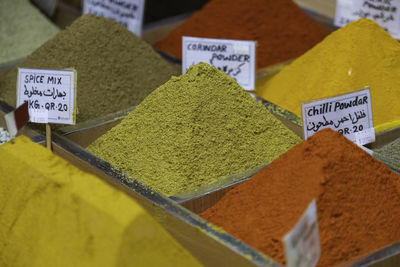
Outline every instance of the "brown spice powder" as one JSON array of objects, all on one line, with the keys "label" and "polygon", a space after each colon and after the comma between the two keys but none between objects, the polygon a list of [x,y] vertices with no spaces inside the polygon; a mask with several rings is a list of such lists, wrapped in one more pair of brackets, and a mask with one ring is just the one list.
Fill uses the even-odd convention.
[{"label": "brown spice powder", "polygon": [[200,215],[228,232],[281,263],[286,263],[281,239],[297,222],[313,198],[317,199],[317,214],[320,234],[321,256],[318,266],[331,266],[371,252],[400,240],[400,177],[383,164],[372,157],[340,134],[329,129],[317,133],[284,154],[249,180],[229,192],[214,206]]},{"label": "brown spice powder", "polygon": [[156,47],[178,58],[181,58],[182,52],[181,45],[183,36],[245,40],[257,40],[257,67],[260,68],[275,64],[298,57],[323,39],[327,34],[325,30],[314,21],[291,0],[212,0],[173,31],[164,39],[156,43]]}]

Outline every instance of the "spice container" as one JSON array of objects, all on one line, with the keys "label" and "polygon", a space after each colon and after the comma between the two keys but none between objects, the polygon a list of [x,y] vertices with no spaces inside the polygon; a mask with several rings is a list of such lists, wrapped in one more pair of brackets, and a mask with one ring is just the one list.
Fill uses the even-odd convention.
[{"label": "spice container", "polygon": [[237,185],[247,180],[254,174],[269,164],[265,164],[245,171],[238,174],[232,175],[222,180],[209,184],[207,184],[193,190],[182,192],[170,197],[170,199],[174,200],[176,203],[180,204],[195,213],[199,213],[210,207],[219,201],[223,197],[225,193],[229,191]]},{"label": "spice container", "polygon": [[[375,142],[365,145],[365,146],[373,151],[373,156],[384,163],[388,166],[393,170],[400,173],[400,167],[398,162],[386,155],[386,156],[376,151],[396,140],[398,138],[400,138],[400,127],[390,130],[378,133],[376,133],[375,138]],[[304,137],[304,132],[301,119],[293,113],[282,108],[272,103],[257,96],[255,96],[258,101],[262,102],[265,107],[271,112],[287,127],[303,139]]]},{"label": "spice container", "polygon": [[173,56],[180,58],[182,54],[181,43],[182,36],[186,36],[212,38],[219,38],[239,40],[252,40],[257,41],[257,68],[261,68],[276,64],[297,57],[309,49],[323,39],[327,32],[299,8],[296,4],[291,1],[286,0],[280,1],[268,1],[256,0],[248,1],[236,0],[233,5],[231,1],[215,0],[210,1],[190,17],[181,25],[175,29],[165,38],[155,44],[157,48]]},{"label": "spice container", "polygon": [[[180,45],[180,36],[186,36],[216,38],[243,40],[253,40],[258,41],[257,55],[259,55],[257,59],[258,68],[262,68],[282,62],[296,57],[303,53],[323,38],[322,34],[321,38],[317,38],[319,30],[323,27],[328,33],[335,29],[332,25],[332,19],[305,8],[299,8],[294,4],[289,2],[281,3],[254,2],[244,5],[238,2],[234,6],[256,6],[259,4],[268,6],[276,13],[272,16],[278,20],[286,20],[283,23],[274,22],[272,27],[267,26],[269,21],[263,23],[265,27],[259,25],[255,25],[249,30],[239,33],[251,20],[242,22],[239,27],[236,22],[230,21],[230,17],[234,17],[237,15],[231,9],[227,9],[230,13],[225,16],[205,15],[212,11],[215,6],[221,5],[218,10],[224,10],[223,5],[223,1],[214,4],[211,0],[209,4],[189,18],[175,29],[163,40],[156,43],[155,47],[160,50],[175,58],[181,58]],[[276,25],[285,24],[288,28],[289,23],[298,20],[295,24],[300,25],[304,23],[309,23],[310,25],[302,27],[310,30],[302,38],[303,43],[299,46],[304,46],[301,52],[296,54],[292,51],[300,49],[296,45],[297,41],[296,36],[291,36],[290,32],[281,36],[272,30]],[[227,29],[210,26],[203,26],[202,20],[202,16],[223,18],[224,22],[217,22],[214,24],[235,25],[235,31]],[[257,27],[259,32],[262,32],[271,38],[266,44],[262,37],[263,35],[257,33]],[[245,13],[254,13],[253,16],[256,17],[259,10],[246,9]],[[263,10],[264,17],[272,17],[267,15],[270,10]],[[274,50],[273,55],[268,55],[269,59],[265,58],[269,51]],[[317,41],[306,44],[314,36]],[[292,32],[299,32],[293,28]],[[286,46],[288,50],[284,52],[279,50],[286,50]],[[280,32],[285,31],[281,27]],[[304,14],[301,9],[308,14]],[[171,28],[167,28],[168,33]],[[310,16],[313,21],[309,20]],[[278,58],[273,60],[271,58]]]},{"label": "spice container", "polygon": [[[14,108],[6,103],[6,102],[0,100],[0,127],[7,129],[6,121],[5,120],[4,116],[8,113],[14,110]],[[32,139],[36,137],[42,137],[41,133],[38,132],[30,128],[30,127],[26,125],[18,132],[17,136],[22,135],[24,135]]]},{"label": "spice container", "polygon": [[[178,205],[173,201],[150,189],[136,180],[127,179],[128,176],[114,167],[85,150],[64,137],[54,133],[53,138],[53,148],[55,153],[83,170],[96,175],[113,186],[125,192],[137,201],[175,238],[205,266],[221,266],[225,264],[229,264],[229,266],[282,266],[267,256],[252,248],[220,229],[214,226],[192,212]],[[398,266],[400,258],[400,241],[388,246],[353,260],[349,262],[338,265],[338,267],[351,266],[362,266],[393,267]]]},{"label": "spice container", "polygon": [[16,0],[12,1],[0,1],[0,48],[0,70],[11,68],[20,62],[28,55],[45,42],[54,36],[58,32],[58,28],[49,21],[30,1],[22,0]]},{"label": "spice container", "polygon": [[[287,67],[262,84],[258,84],[256,91],[259,96],[284,108],[294,113],[299,117],[301,116],[301,103],[347,93],[358,90],[366,86],[370,87],[374,126],[377,133],[396,128],[400,126],[400,109],[397,103],[397,98],[399,94],[399,80],[397,56],[400,50],[400,44],[375,22],[367,19],[359,19],[332,33],[320,43],[295,60]],[[371,55],[366,59],[366,54]]]},{"label": "spice container", "polygon": [[204,196],[203,200],[217,194],[217,189],[228,187],[240,180],[257,172],[250,170],[259,166],[263,166],[300,141],[298,137],[285,127],[271,114],[245,92],[236,82],[221,71],[203,63],[191,67],[185,75],[173,78],[150,95],[120,123],[113,121],[107,122],[89,130],[73,133],[66,136],[85,146],[93,140],[113,124],[118,124],[90,145],[89,150],[132,176],[139,176],[139,180],[167,196],[174,196],[179,202]]},{"label": "spice container", "polygon": [[373,150],[373,156],[383,162],[387,165],[392,169],[399,173],[400,173],[400,165],[399,156],[400,150],[398,149],[400,140],[400,127],[391,130],[382,132],[376,135],[376,141],[373,143],[367,145],[367,147]]},{"label": "spice container", "polygon": [[[170,197],[174,201],[188,208],[196,213],[200,212],[208,208],[214,204],[228,191],[236,185],[248,179],[252,175],[267,165],[265,164],[262,165],[237,174],[232,175],[221,180],[210,184],[206,184],[195,189],[179,193]],[[83,123],[62,128],[57,132],[69,140],[85,149],[98,138],[120,123],[123,118],[131,111],[135,108],[133,108],[97,119],[88,122],[88,126]],[[274,106],[271,102],[270,107]],[[284,125],[287,122],[283,121]],[[276,117],[281,120],[279,116]]]},{"label": "spice container", "polygon": [[[79,122],[74,125],[67,125],[57,129],[57,132],[85,148],[95,141],[99,137],[115,126],[132,111],[136,108],[133,105],[132,107],[122,110],[103,116],[82,122]],[[276,65],[261,69],[256,71],[256,83],[262,82],[270,78],[281,70],[292,61],[288,61]],[[279,114],[278,110],[282,110],[282,112],[286,112],[279,107],[267,101],[263,100],[252,92],[249,92],[252,96],[263,102],[263,103],[270,112]],[[177,64],[176,60],[167,55],[164,55],[168,60]],[[293,130],[298,128],[291,128],[286,125],[289,129]],[[284,120],[283,123],[287,123]]]},{"label": "spice container", "polygon": [[[94,174],[111,185],[125,192],[145,208],[176,240],[202,263],[206,266],[222,266],[226,265],[233,266],[281,266],[266,256],[259,253],[240,241],[211,225],[193,213],[177,204],[173,201],[149,188],[136,180],[132,180],[125,174],[114,167],[85,150],[64,137],[55,133],[53,136],[53,152],[84,171]],[[35,140],[39,142],[44,142],[44,138]]]},{"label": "spice container", "polygon": [[35,144],[25,136],[20,136],[0,147],[0,157],[2,161],[0,168],[1,193],[0,200],[2,207],[0,234],[2,238],[2,254],[2,266],[51,266],[55,265],[70,266],[129,266],[133,264],[141,266],[189,266],[198,267],[202,266],[147,212],[136,202],[126,194],[102,181],[97,177],[82,171],[39,144]]},{"label": "spice container", "polygon": [[313,198],[317,205],[317,213],[321,250],[321,256],[318,266],[332,266],[400,241],[400,221],[398,217],[400,213],[399,176],[382,163],[372,157],[355,144],[340,134],[330,129],[324,129],[292,148],[248,180],[231,190],[215,205],[199,215],[283,264],[285,264],[285,257],[282,237],[294,227]]},{"label": "spice container", "polygon": [[[216,203],[224,194],[237,184],[244,181],[259,170],[266,166],[265,164],[228,177],[219,181],[201,186],[193,190],[182,192],[170,197],[171,199],[197,213],[202,211]],[[64,127],[58,130],[58,133],[62,135],[69,140],[82,147],[85,148],[95,141],[95,140],[120,123],[123,118],[135,108],[131,108],[108,116],[75,125]]]},{"label": "spice container", "polygon": [[[18,67],[24,68],[47,69],[59,69],[74,68],[77,73],[77,103],[76,122],[83,122],[115,112],[138,104],[152,91],[179,72],[152,49],[150,45],[136,36],[121,25],[113,20],[91,15],[84,15],[75,20],[73,24],[37,49],[24,60]],[[0,78],[0,98],[12,105],[16,102],[16,95],[17,68],[13,68]],[[60,124],[53,127],[60,128]]]},{"label": "spice container", "polygon": [[[144,26],[144,32],[142,38],[148,42],[153,45],[160,41],[164,38],[167,37],[170,32],[181,25],[193,14],[191,13],[187,13],[166,19]],[[300,7],[309,17],[320,25],[329,33],[337,29],[337,27],[333,25],[333,19],[317,12],[316,10],[312,10],[305,7],[302,7],[300,2]],[[154,48],[166,59],[170,62],[176,64],[181,63],[181,58],[159,49],[156,47]],[[284,60],[283,62],[275,64],[265,67],[259,68],[256,75],[259,76],[259,75],[263,76],[263,70],[270,71],[275,68],[282,64],[285,65],[293,60]]]},{"label": "spice container", "polygon": [[[57,129],[57,132],[85,148],[95,141],[99,137],[115,126],[132,111],[136,108],[133,105],[132,107],[122,110],[103,116],[82,122],[79,122],[74,125],[67,125]],[[256,82],[258,83],[267,80],[280,71],[292,61],[288,61],[276,65],[261,69],[256,71]],[[297,121],[298,119],[295,115],[259,97],[253,92],[249,92],[251,96],[262,102],[269,111],[275,114],[279,114],[283,112],[285,118],[294,118],[291,120]],[[297,128],[291,128],[287,126],[289,129],[297,131]],[[278,115],[277,119],[282,119]],[[170,57],[167,54],[166,57]],[[282,122],[286,124],[286,121]],[[296,134],[301,135],[296,132]]]}]

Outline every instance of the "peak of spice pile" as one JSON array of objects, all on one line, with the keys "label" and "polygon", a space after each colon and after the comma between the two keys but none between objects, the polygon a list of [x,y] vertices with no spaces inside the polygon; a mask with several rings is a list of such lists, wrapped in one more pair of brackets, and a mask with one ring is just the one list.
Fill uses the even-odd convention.
[{"label": "peak of spice pile", "polygon": [[228,192],[216,205],[203,212],[201,216],[257,249],[281,263],[285,263],[284,249],[281,241],[284,235],[294,227],[314,197],[317,203],[317,213],[321,250],[321,256],[318,266],[332,266],[371,252],[400,240],[400,177],[383,164],[372,157],[340,134],[329,129],[324,129],[291,149],[247,181]]},{"label": "peak of spice pile", "polygon": [[400,106],[398,102],[400,91],[400,44],[376,23],[367,19],[360,19],[334,32],[317,45],[269,80],[257,86],[257,94],[266,99],[292,112],[301,118],[301,103],[358,90],[370,85],[373,116],[375,130],[379,132],[400,126]]},{"label": "peak of spice pile", "polygon": [[268,163],[300,141],[300,139],[265,109],[265,107],[250,96],[231,77],[203,62],[189,68],[186,74],[172,78],[153,92],[118,125],[102,136],[89,146],[88,150],[147,185],[168,196],[199,187],[255,167]]},{"label": "peak of spice pile", "polygon": [[[77,103],[78,109],[77,122],[83,121],[114,112],[139,104],[147,95],[160,85],[167,81],[173,75],[177,73],[175,69],[153,50],[151,46],[133,34],[120,24],[109,19],[92,15],[84,15],[76,20],[72,25],[58,34],[35,51],[17,67],[31,68],[60,69],[73,68],[77,70]],[[16,94],[17,70],[16,67],[0,80],[0,98],[12,105],[16,104]]]},{"label": "peak of spice pile", "polygon": [[0,5],[0,68],[4,65],[15,64],[31,53],[58,32],[58,28],[49,21],[46,17],[42,15],[40,11],[31,4],[29,0],[11,0],[13,1],[1,0]]},{"label": "peak of spice pile", "polygon": [[261,68],[279,63],[296,58],[305,52],[323,39],[327,35],[326,31],[305,13],[291,0],[211,0],[199,11],[195,13],[182,24],[175,29],[164,39],[156,43],[156,47],[165,52],[178,58],[182,57],[182,36],[186,36],[243,40],[253,40],[257,41],[257,68]]},{"label": "peak of spice pile", "polygon": [[13,143],[9,142],[0,147],[0,184],[0,215],[0,261],[2,266],[128,266],[134,263],[138,266],[201,266],[198,262],[184,249],[137,203],[131,198],[92,175],[85,173],[58,157],[42,146],[33,143],[26,136],[16,137]]}]

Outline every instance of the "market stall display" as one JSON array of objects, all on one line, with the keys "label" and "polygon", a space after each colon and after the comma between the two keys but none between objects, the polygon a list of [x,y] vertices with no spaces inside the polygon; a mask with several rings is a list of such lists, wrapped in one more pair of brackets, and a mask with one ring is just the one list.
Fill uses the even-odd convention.
[{"label": "market stall display", "polygon": [[51,266],[70,266],[74,265],[85,266],[127,266],[134,262],[137,266],[202,266],[183,248],[138,204],[132,199],[94,176],[81,171],[41,146],[33,143],[27,137],[21,136],[0,147],[0,156],[2,160],[0,167],[0,202],[8,204],[3,206],[0,218],[0,234],[2,242],[0,249],[1,262],[8,265]]},{"label": "market stall display", "polygon": [[12,67],[31,53],[45,42],[54,36],[58,32],[58,28],[48,20],[45,16],[41,14],[39,10],[31,4],[29,0],[15,0],[11,1],[0,1],[0,8],[0,70]]},{"label": "market stall display", "polygon": [[245,92],[234,79],[203,62],[189,68],[186,74],[173,78],[150,94],[146,99],[119,124],[90,145],[88,150],[147,185],[169,196],[198,187],[271,161],[300,141],[298,137],[284,126],[260,104]]},{"label": "market stall display", "polygon": [[[185,13],[145,27],[142,40],[113,20],[91,15],[80,16],[79,1],[59,0],[55,14],[46,19],[27,0],[0,3],[0,167],[0,265],[58,266],[85,265],[128,266],[259,266],[280,267],[289,262],[282,239],[297,223],[312,199],[316,201],[316,214],[321,254],[317,266],[367,266],[392,267],[400,265],[400,110],[397,104],[400,93],[399,65],[400,44],[377,24],[367,19],[360,19],[328,35],[334,28],[331,17],[335,1],[305,0],[211,0],[194,14]],[[18,68],[77,70],[77,125],[55,125],[56,131],[45,136],[26,125],[11,142],[6,131],[4,117],[16,103],[16,88]],[[301,103],[362,89],[370,86],[373,118],[376,134],[375,142],[360,147],[336,132],[325,128],[302,142]],[[181,76],[182,36],[231,39],[256,41],[256,91],[248,92],[224,72],[205,63],[194,64]],[[147,14],[181,13],[174,1],[161,2],[165,10],[147,10]],[[48,91],[32,83],[31,95]],[[22,47],[32,49],[19,61]],[[245,48],[235,43],[233,54]],[[17,66],[3,72],[2,68],[19,62]],[[71,25],[60,32],[49,20],[61,27]],[[125,1],[112,1],[114,6],[125,5]],[[52,151],[43,148],[46,141]],[[301,257],[313,250],[308,248]]]},{"label": "market stall display", "polygon": [[386,144],[379,148],[373,150],[375,152],[381,155],[387,159],[391,161],[395,164],[400,167],[400,137],[399,137],[393,141]]},{"label": "market stall display", "polygon": [[[17,67],[52,69],[63,69],[74,68],[77,72],[77,122],[81,122],[127,108],[139,104],[149,93],[179,72],[153,50],[151,46],[130,32],[121,25],[109,19],[88,15],[84,15],[78,19],[69,27],[58,34],[35,51]],[[0,98],[12,105],[16,104],[16,93],[17,69],[15,68],[0,79]]]},{"label": "market stall display", "polygon": [[247,181],[228,192],[217,204],[200,215],[238,238],[282,263],[286,263],[281,239],[294,226],[312,199],[316,199],[318,224],[320,236],[321,254],[318,266],[334,266],[370,252],[400,240],[400,177],[349,140],[331,129],[324,129],[310,137],[281,156]]},{"label": "market stall display", "polygon": [[165,38],[154,45],[162,51],[179,58],[182,56],[182,36],[231,39],[240,40],[252,40],[257,41],[257,68],[262,68],[295,58],[301,55],[323,39],[327,33],[323,28],[314,21],[291,0],[283,0],[279,1],[267,0],[237,0],[233,2],[226,0],[211,0],[199,11],[195,13],[182,24],[175,29]]},{"label": "market stall display", "polygon": [[400,77],[399,64],[400,44],[377,24],[369,19],[360,19],[332,33],[320,43],[298,58],[276,75],[264,83],[258,84],[257,94],[264,98],[301,117],[301,103],[345,93],[361,89],[366,86],[370,86],[372,102],[373,119],[376,132],[392,129],[400,126],[400,107],[397,102],[400,94]]}]

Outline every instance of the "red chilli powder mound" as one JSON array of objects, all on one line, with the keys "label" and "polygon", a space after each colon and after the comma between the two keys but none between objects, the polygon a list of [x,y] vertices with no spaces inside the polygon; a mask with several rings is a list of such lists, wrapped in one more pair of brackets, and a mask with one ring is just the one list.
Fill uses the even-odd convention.
[{"label": "red chilli powder mound", "polygon": [[193,15],[177,28],[174,30],[164,39],[155,44],[157,48],[165,52],[178,58],[181,58],[182,52],[181,48],[182,40],[182,36],[231,39],[242,40],[257,40],[257,69],[298,57],[322,40],[328,34],[325,30],[315,22],[305,13],[291,0],[211,0],[199,11]]},{"label": "red chilli powder mound", "polygon": [[328,129],[319,132],[282,155],[247,181],[230,191],[214,206],[199,215],[221,227],[229,233],[281,263],[285,263],[285,259],[282,238],[297,222],[314,197],[317,202],[317,214],[320,234],[321,256],[318,266],[331,266],[368,253],[400,240],[400,177],[383,164],[372,157],[340,134]]}]

